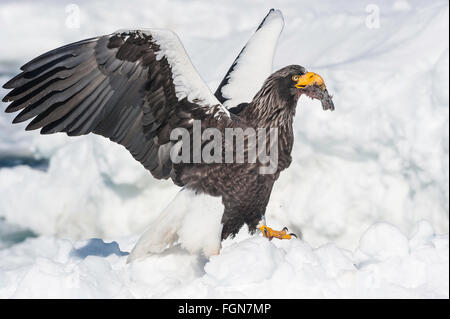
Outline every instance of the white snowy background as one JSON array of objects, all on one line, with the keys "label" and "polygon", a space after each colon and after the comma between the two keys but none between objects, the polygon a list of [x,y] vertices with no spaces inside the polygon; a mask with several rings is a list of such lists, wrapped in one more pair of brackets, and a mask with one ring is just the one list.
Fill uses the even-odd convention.
[{"label": "white snowy background", "polygon": [[0,1],[0,28],[3,40],[0,50],[0,85],[18,72],[18,67],[37,55],[63,44],[125,28],[169,28],[178,33],[199,73],[214,90],[239,51],[270,8],[281,8],[286,22],[274,61],[275,69],[291,64],[299,64],[323,76],[334,99],[336,112],[323,112],[318,101],[300,99],[295,120],[295,142],[292,164],[275,185],[267,211],[268,224],[275,227],[288,226],[291,231],[303,234],[303,240],[268,241],[260,236],[248,236],[244,230],[233,240],[224,241],[220,255],[209,258],[190,254],[178,247],[131,264],[126,264],[126,256],[144,230],[170,202],[179,190],[168,181],[157,181],[122,147],[96,135],[69,138],[62,134],[46,136],[22,130],[26,125],[10,125],[13,115],[0,112],[0,298],[39,297],[86,297],[105,298],[194,297],[355,298],[449,298],[449,40],[449,1],[332,1],[252,1],[248,0],[214,1],[45,1]]}]

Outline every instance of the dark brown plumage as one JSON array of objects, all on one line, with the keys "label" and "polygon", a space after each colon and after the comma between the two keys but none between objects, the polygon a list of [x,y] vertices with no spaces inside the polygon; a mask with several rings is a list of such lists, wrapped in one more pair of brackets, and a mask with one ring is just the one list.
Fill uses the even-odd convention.
[{"label": "dark brown plumage", "polygon": [[[71,136],[92,133],[98,134],[124,146],[155,178],[164,179],[171,178],[175,184],[214,196],[221,196],[224,207],[222,239],[235,234],[245,222],[254,231],[265,212],[273,185],[280,173],[290,165],[293,142],[293,131],[292,124],[298,99],[303,93],[321,100],[324,109],[334,109],[332,101],[322,82],[305,79],[309,74],[303,67],[295,65],[288,66],[274,73],[269,77],[251,102],[239,104],[227,111],[221,103],[225,100],[221,93],[221,88],[227,81],[223,80],[216,94],[217,100],[213,96],[202,99],[210,93],[192,94],[200,90],[190,74],[191,70],[180,61],[181,53],[172,53],[178,41],[172,33],[151,31],[123,31],[70,44],[44,54],[24,65],[21,73],[5,84],[3,88],[12,89],[2,100],[11,103],[5,112],[20,112],[14,120],[14,124],[32,119],[26,130],[40,129],[42,134],[64,132]],[[226,128],[278,128],[278,165],[272,174],[260,174],[261,162],[251,163],[173,163],[170,153],[177,141],[170,140],[171,130],[182,127],[192,133],[194,120],[201,120],[202,129],[213,127],[224,133]],[[222,144],[222,158],[224,155],[224,144]],[[250,144],[246,144],[246,155]],[[207,141],[202,141],[203,148]]]}]

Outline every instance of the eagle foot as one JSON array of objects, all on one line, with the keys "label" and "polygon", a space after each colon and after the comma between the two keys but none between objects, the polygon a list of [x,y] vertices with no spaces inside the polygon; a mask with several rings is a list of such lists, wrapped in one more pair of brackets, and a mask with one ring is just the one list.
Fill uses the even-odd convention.
[{"label": "eagle foot", "polygon": [[283,239],[292,239],[292,237],[298,238],[297,237],[297,235],[293,233],[288,233],[288,228],[284,227],[281,231],[277,231],[270,228],[265,225],[263,225],[258,229],[262,232],[263,236],[271,240],[274,238]]}]

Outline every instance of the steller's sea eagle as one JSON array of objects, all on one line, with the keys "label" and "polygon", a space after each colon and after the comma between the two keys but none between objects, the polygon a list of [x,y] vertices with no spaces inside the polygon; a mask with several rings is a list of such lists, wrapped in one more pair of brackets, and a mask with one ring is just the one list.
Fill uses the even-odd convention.
[{"label": "steller's sea eagle", "polygon": [[[194,68],[179,39],[173,32],[164,29],[124,30],[66,45],[43,54],[22,66],[22,72],[2,86],[11,90],[2,100],[10,103],[5,112],[21,112],[13,119],[14,124],[32,119],[25,130],[40,129],[41,134],[63,132],[72,137],[94,132],[122,145],[157,179],[171,179],[175,184],[200,196],[206,194],[220,199],[223,206],[215,240],[219,245],[204,253],[209,254],[218,253],[221,240],[234,236],[245,223],[251,233],[259,229],[266,238],[291,239],[287,229],[276,231],[266,226],[264,216],[273,185],[282,171],[290,166],[293,143],[293,119],[299,97],[304,94],[321,102],[324,110],[334,110],[334,105],[321,77],[298,65],[289,65],[272,74],[272,63],[277,41],[284,25],[283,17],[280,11],[271,9],[252,37],[241,51],[213,95]],[[211,128],[226,135],[226,129],[276,129],[275,140],[264,130],[263,149],[272,147],[276,139],[277,162],[274,170],[263,173],[260,169],[268,165],[259,159],[250,162],[251,134],[244,136],[244,161],[237,161],[237,148],[233,148],[232,161],[209,162],[203,159],[193,161],[194,147],[188,149],[188,156],[179,161],[173,159],[182,153],[188,143],[195,144],[194,138],[174,140],[171,135],[177,128],[192,134],[196,122],[202,131]],[[141,238],[131,254],[131,259],[160,250],[176,241],[177,217],[168,220],[160,219]],[[222,141],[210,150],[222,160],[226,154],[226,141]],[[213,139],[202,136],[198,145],[202,151]],[[194,226],[193,232],[201,231]]]}]

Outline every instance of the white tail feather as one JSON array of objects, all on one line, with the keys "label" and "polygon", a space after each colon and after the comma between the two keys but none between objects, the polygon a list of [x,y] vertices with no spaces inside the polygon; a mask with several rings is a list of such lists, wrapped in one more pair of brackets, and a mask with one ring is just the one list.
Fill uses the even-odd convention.
[{"label": "white tail feather", "polygon": [[221,235],[222,228],[221,219],[223,212],[223,207],[220,197],[212,197],[204,194],[196,195],[193,191],[186,189],[182,189],[151,225],[147,229],[140,238],[127,259],[127,263],[144,257],[150,254],[160,253],[178,243],[184,248],[193,253],[202,253],[207,256],[210,256],[218,253],[220,249]]}]

